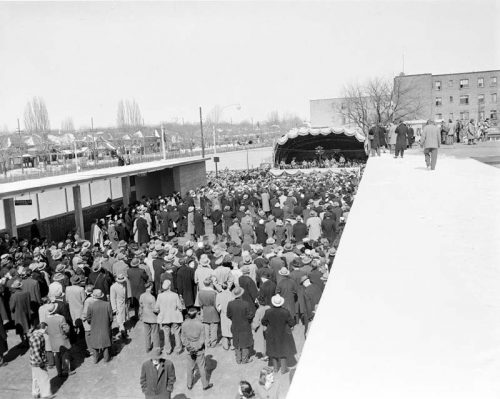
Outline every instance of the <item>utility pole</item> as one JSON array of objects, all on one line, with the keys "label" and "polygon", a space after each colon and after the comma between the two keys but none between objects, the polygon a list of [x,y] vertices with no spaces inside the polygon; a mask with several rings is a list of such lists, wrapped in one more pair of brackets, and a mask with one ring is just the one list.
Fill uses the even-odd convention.
[{"label": "utility pole", "polygon": [[20,126],[20,122],[18,117],[17,119],[17,127],[19,138],[19,147],[21,151],[21,164],[22,174],[24,174],[24,167],[23,150],[21,133]]},{"label": "utility pole", "polygon": [[166,156],[165,141],[165,133],[163,123],[161,126],[161,143],[162,147],[163,159],[166,160]]},{"label": "utility pole", "polygon": [[202,158],[206,157],[205,156],[205,147],[203,131],[203,127],[202,112],[202,108],[201,106],[199,107],[200,121],[201,140],[202,154]]},{"label": "utility pole", "polygon": [[213,145],[214,147],[213,154],[216,155],[216,130],[215,125],[212,126],[213,134]]}]

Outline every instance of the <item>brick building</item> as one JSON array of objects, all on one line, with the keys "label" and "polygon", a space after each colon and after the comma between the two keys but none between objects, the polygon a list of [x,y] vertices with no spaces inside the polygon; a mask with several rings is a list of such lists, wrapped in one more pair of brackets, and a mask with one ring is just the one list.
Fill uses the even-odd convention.
[{"label": "brick building", "polygon": [[481,121],[489,118],[493,124],[498,124],[498,81],[500,77],[500,70],[433,75],[434,74],[402,75],[395,77],[395,81],[400,80],[401,83],[414,86],[417,90],[422,101],[423,107],[415,119],[435,119],[470,120]]},{"label": "brick building", "polygon": [[[435,75],[431,74],[400,75],[395,78],[395,85],[403,89],[411,87],[411,96],[420,103],[419,111],[408,119],[432,119],[437,120],[444,119],[479,120],[490,119],[492,125],[498,125],[498,98],[500,70]],[[322,99],[310,100],[310,118],[312,127],[341,126],[348,125],[346,118],[342,115],[341,108],[345,98]]]}]

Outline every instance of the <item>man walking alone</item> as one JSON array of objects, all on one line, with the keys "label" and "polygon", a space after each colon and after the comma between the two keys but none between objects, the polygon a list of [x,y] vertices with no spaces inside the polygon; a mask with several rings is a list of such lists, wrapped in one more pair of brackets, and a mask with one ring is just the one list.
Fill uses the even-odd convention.
[{"label": "man walking alone", "polygon": [[424,150],[425,159],[426,165],[428,169],[434,170],[436,165],[437,159],[438,148],[440,147],[440,129],[434,125],[433,120],[428,120],[426,126],[424,126],[421,137],[421,145]]}]

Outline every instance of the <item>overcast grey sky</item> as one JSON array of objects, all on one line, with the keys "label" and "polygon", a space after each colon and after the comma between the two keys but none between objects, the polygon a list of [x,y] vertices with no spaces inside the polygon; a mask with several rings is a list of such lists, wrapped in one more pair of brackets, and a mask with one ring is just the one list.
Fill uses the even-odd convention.
[{"label": "overcast grey sky", "polygon": [[309,99],[340,96],[344,83],[376,76],[392,77],[401,71],[404,52],[406,73],[439,73],[496,69],[500,68],[500,1],[463,1],[386,2],[376,1],[325,2],[137,3],[0,3],[0,127],[16,128],[16,118],[22,118],[25,103],[34,95],[45,98],[53,128],[58,128],[65,117],[73,117],[76,127],[88,125],[92,115],[97,126],[115,125],[117,102],[123,98],[136,98],[147,124],[178,118],[193,121],[197,119],[199,104],[208,112],[214,105],[241,104],[241,111],[231,107],[224,111],[223,118],[264,120],[270,111],[290,112],[309,119]]}]

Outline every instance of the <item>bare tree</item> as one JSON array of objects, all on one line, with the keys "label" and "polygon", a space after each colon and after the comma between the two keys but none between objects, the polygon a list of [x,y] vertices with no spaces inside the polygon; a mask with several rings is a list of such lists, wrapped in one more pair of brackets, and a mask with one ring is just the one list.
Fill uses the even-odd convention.
[{"label": "bare tree", "polygon": [[132,100],[119,101],[118,105],[117,114],[117,126],[121,128],[126,127],[137,127],[143,125],[143,120],[140,108],[137,102],[134,99]]},{"label": "bare tree", "polygon": [[64,119],[61,124],[61,130],[64,132],[73,132],[75,131],[73,119],[70,117],[68,117]]},{"label": "bare tree", "polygon": [[267,117],[266,124],[270,126],[273,125],[279,125],[280,123],[280,119],[279,112],[276,110],[274,110],[270,112]]},{"label": "bare tree", "polygon": [[216,105],[211,109],[206,118],[206,120],[207,124],[216,125],[220,124],[222,113],[222,108],[220,105]]},{"label": "bare tree", "polygon": [[31,133],[35,132],[46,133],[50,130],[50,123],[47,109],[43,98],[35,97],[31,100],[27,102],[24,113],[24,122],[26,130]]},{"label": "bare tree", "polygon": [[417,115],[423,109],[423,103],[413,84],[403,84],[400,80],[396,79],[392,81],[380,78],[374,78],[369,80],[364,84],[355,83],[345,86],[343,94],[344,100],[338,111],[346,118],[348,122],[355,125],[367,133],[371,125],[375,123],[385,124]]}]

